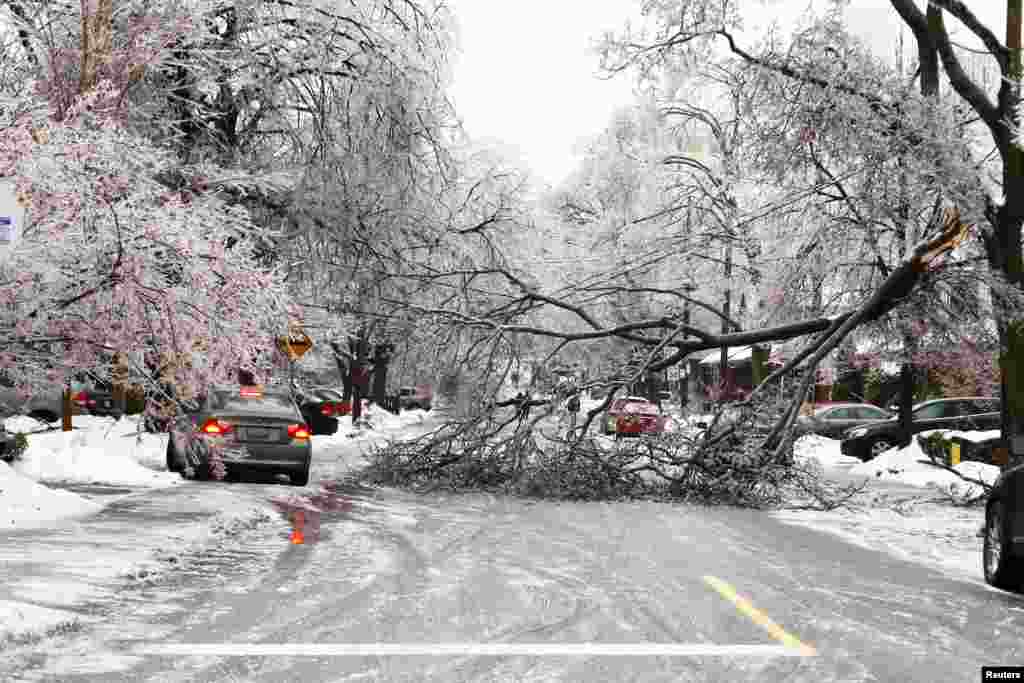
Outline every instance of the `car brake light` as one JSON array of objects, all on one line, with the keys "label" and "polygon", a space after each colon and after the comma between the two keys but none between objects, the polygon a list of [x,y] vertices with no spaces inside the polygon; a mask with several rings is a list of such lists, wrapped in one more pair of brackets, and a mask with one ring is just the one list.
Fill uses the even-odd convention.
[{"label": "car brake light", "polygon": [[255,386],[243,386],[240,390],[240,395],[246,397],[261,397],[263,394],[261,387]]},{"label": "car brake light", "polygon": [[211,418],[204,423],[200,429],[201,432],[212,435],[223,435],[231,432],[233,428],[231,424],[215,419]]},{"label": "car brake light", "polygon": [[335,410],[333,404],[329,403],[326,403],[322,405],[320,412],[325,416],[329,417],[334,415]]},{"label": "car brake light", "polygon": [[304,424],[293,424],[288,426],[287,431],[290,438],[297,439],[308,439],[311,435],[308,427]]}]

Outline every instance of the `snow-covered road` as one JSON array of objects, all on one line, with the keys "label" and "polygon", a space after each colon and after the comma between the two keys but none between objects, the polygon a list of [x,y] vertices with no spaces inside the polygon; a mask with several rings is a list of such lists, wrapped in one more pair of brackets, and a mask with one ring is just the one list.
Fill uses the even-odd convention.
[{"label": "snow-covered road", "polygon": [[[389,489],[348,490],[352,511],[325,514],[320,543],[292,546],[285,528],[265,529],[244,546],[197,555],[165,582],[123,591],[117,608],[100,623],[22,658],[18,667],[0,674],[35,681],[493,681],[497,680],[662,681],[956,681],[977,679],[980,665],[1019,662],[1024,655],[1024,601],[869,550],[854,547],[830,535],[785,525],[759,512],[650,503],[544,503],[482,496],[418,496]],[[595,644],[590,655],[472,656],[470,650],[445,656],[300,654],[303,644],[428,645],[432,643],[521,644]],[[630,644],[736,646],[698,657],[604,657],[600,646]],[[814,657],[777,657],[787,634],[817,651]],[[167,506],[215,485],[191,484],[161,492]],[[759,611],[738,609],[714,579],[729,585]],[[237,657],[238,644],[266,646],[263,653]],[[232,487],[237,496],[265,493],[260,484]],[[786,633],[765,628],[765,616]]]},{"label": "snow-covered road", "polygon": [[[923,555],[906,560],[884,547],[895,526],[857,512],[816,521],[804,515],[652,503],[553,503],[479,495],[417,495],[389,489],[347,489],[351,510],[324,512],[319,542],[292,545],[289,526],[267,501],[301,490],[269,483],[187,483],[135,491],[78,484],[75,489],[107,504],[100,513],[51,528],[7,531],[0,546],[0,623],[47,622],[58,636],[0,642],[0,680],[29,681],[549,681],[805,681],[976,680],[980,667],[1024,660],[1024,599],[994,590]],[[374,432],[323,439],[316,445],[312,486],[337,479],[354,465],[370,439],[421,431],[431,421],[414,420]],[[844,539],[867,521],[875,540],[855,546]],[[934,551],[975,552],[937,537],[929,543]],[[889,483],[878,490],[906,494],[914,491]],[[920,536],[940,528],[933,522],[913,532]]]}]

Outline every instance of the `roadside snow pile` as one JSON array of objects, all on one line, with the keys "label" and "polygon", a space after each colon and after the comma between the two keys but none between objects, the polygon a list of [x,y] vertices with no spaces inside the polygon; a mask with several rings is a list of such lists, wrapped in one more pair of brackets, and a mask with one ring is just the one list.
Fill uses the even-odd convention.
[{"label": "roadside snow pile", "polygon": [[368,439],[384,436],[393,437],[409,431],[422,425],[434,413],[421,410],[404,410],[397,415],[379,408],[373,408],[367,415],[365,424],[354,426],[350,417],[344,417],[339,420],[338,430],[335,434],[327,436],[314,436],[314,444],[335,445],[348,443],[353,439]]},{"label": "roadside snow pile", "polygon": [[2,421],[5,430],[11,434],[20,432],[28,434],[34,432],[46,430],[50,428],[50,424],[25,416],[11,416]]},{"label": "roadside snow pile", "polygon": [[[97,512],[101,506],[72,492],[50,489],[21,474],[5,463],[0,462],[0,530],[9,530],[40,527],[57,520],[88,515]],[[5,622],[0,617],[0,625]]]},{"label": "roadside snow pile", "polygon": [[[964,440],[978,443],[993,439],[998,439],[1001,435],[1000,430],[974,431],[965,432],[940,430],[946,439],[958,437]],[[921,434],[928,434],[934,432],[924,432]]]},{"label": "roadside snow pile", "polygon": [[837,535],[858,546],[893,555],[929,568],[942,570],[952,578],[984,581],[981,566],[981,541],[976,535],[983,522],[984,512],[979,508],[956,507],[922,498],[901,501],[884,492],[873,492],[848,508],[841,508],[827,512],[815,511],[783,511],[771,513],[773,517],[785,522]]},{"label": "roadside snow pile", "polygon": [[138,421],[134,416],[116,421],[112,419],[89,416],[75,416],[74,430],[70,432],[55,431],[28,434],[29,446],[21,460],[14,463],[14,469],[19,473],[34,480],[48,483],[105,484],[156,487],[163,487],[180,483],[179,476],[164,470],[164,450],[166,446],[166,435],[143,434],[141,440],[137,439]]},{"label": "roadside snow pile", "polygon": [[[921,449],[915,438],[908,447],[900,449],[892,449],[867,462],[859,464],[850,469],[850,474],[898,482],[906,485],[957,492],[961,495],[975,495],[980,492],[977,486],[964,481],[954,473],[939,468],[928,463],[928,458]],[[994,483],[1000,471],[997,466],[974,462],[963,462],[953,468],[962,475],[983,481],[988,484]]]},{"label": "roadside snow pile", "polygon": [[73,631],[79,627],[79,622],[74,613],[15,601],[0,600],[0,652],[8,644],[19,644],[32,641],[33,639]]},{"label": "roadside snow pile", "polygon": [[823,468],[839,468],[850,469],[862,463],[859,459],[843,455],[840,448],[841,441],[814,434],[801,437],[794,444],[794,459],[801,464],[816,460]]}]

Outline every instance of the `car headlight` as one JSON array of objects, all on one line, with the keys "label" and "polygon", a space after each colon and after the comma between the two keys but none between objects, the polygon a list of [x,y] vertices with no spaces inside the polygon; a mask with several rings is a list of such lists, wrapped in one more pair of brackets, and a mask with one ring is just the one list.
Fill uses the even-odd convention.
[{"label": "car headlight", "polygon": [[865,428],[854,428],[846,433],[847,438],[860,438],[866,435],[868,430]]}]

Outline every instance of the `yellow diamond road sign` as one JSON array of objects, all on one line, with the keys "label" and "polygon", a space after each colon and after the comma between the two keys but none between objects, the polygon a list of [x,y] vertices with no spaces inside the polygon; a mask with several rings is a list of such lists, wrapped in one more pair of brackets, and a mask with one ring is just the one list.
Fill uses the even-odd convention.
[{"label": "yellow diamond road sign", "polygon": [[290,334],[286,337],[282,337],[278,339],[278,347],[293,360],[298,359],[311,349],[313,345],[312,340],[300,328],[293,328]]}]

